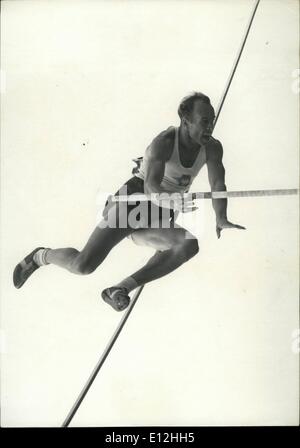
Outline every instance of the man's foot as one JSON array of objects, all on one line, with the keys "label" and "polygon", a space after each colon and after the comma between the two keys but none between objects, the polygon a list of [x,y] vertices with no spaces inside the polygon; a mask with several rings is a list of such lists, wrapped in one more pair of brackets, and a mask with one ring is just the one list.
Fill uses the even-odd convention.
[{"label": "man's foot", "polygon": [[39,267],[35,262],[33,258],[35,253],[39,250],[45,248],[41,247],[38,247],[28,255],[19,263],[17,265],[14,270],[13,275],[13,281],[14,285],[17,289],[21,288],[26,281],[31,275],[34,271],[38,269]]},{"label": "man's foot", "polygon": [[130,298],[126,289],[127,288],[115,287],[110,287],[112,288],[107,288],[102,291],[101,295],[104,301],[110,305],[117,311],[122,311],[126,308],[127,308],[130,302]]}]

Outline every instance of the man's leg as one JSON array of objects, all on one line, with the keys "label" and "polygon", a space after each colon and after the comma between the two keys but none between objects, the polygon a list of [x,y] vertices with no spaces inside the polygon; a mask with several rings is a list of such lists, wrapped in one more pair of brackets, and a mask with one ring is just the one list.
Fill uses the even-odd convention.
[{"label": "man's leg", "polygon": [[134,231],[128,224],[128,214],[132,208],[126,204],[121,205],[108,202],[103,212],[104,219],[99,223],[91,235],[84,248],[80,252],[74,248],[54,249],[56,250],[48,249],[45,253],[44,258],[45,264],[54,264],[66,269],[71,272],[77,274],[89,274],[95,270],[103,261],[114,246]]},{"label": "man's leg", "polygon": [[143,267],[132,275],[138,286],[142,285],[169,274],[198,253],[199,249],[197,239],[190,233],[180,226],[176,225],[174,228],[166,229],[142,229],[135,231],[132,235],[132,239],[136,244],[149,246],[155,248],[157,251]]},{"label": "man's leg", "polygon": [[45,255],[45,263],[54,264],[66,269],[70,272],[76,274],[90,274],[99,266],[109,253],[113,247],[119,243],[123,239],[133,231],[129,228],[124,229],[116,228],[102,228],[96,227],[85,246],[81,251],[72,248],[52,249],[48,249]]},{"label": "man's leg", "polygon": [[16,288],[20,288],[27,280],[32,273],[41,266],[49,264],[53,264],[65,269],[72,273],[82,275],[92,273],[102,262],[106,257],[112,248],[133,231],[131,228],[114,228],[105,226],[103,220],[94,230],[87,242],[84,248],[80,251],[74,248],[49,249],[39,248],[35,250],[21,261],[16,267],[13,274],[13,281]]},{"label": "man's leg", "polygon": [[[132,240],[137,244],[153,247],[156,251],[155,255],[149,260],[145,266],[113,287],[105,289],[101,296],[114,307],[113,308],[119,311],[123,310],[126,306],[122,298],[124,289],[127,294],[137,287],[145,284],[169,274],[198,253],[199,249],[197,239],[190,233],[181,227],[175,224],[174,228],[164,229],[140,229],[133,232],[131,236]],[[120,296],[118,293],[119,288]],[[110,302],[108,299],[110,296]]]}]

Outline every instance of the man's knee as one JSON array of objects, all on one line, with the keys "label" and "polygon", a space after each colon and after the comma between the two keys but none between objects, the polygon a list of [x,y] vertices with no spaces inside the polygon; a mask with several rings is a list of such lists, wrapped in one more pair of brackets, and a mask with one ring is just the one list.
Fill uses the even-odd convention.
[{"label": "man's knee", "polygon": [[193,239],[186,239],[181,245],[180,249],[180,254],[183,260],[183,262],[187,261],[196,255],[199,251],[199,247],[198,242],[196,238],[191,238]]},{"label": "man's knee", "polygon": [[97,266],[93,265],[93,263],[85,256],[81,254],[79,254],[74,260],[72,263],[71,267],[71,271],[74,273],[81,275],[86,275],[90,274],[95,270]]},{"label": "man's knee", "polygon": [[185,245],[186,243],[186,254],[188,259],[189,259],[195,256],[199,251],[199,247],[198,240],[195,238],[191,239],[187,239]]}]

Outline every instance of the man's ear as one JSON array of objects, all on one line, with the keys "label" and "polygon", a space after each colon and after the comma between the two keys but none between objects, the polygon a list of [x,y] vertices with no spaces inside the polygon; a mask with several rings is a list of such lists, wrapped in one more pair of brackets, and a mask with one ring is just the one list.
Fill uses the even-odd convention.
[{"label": "man's ear", "polygon": [[182,123],[184,127],[187,127],[188,125],[188,119],[185,117],[182,118]]}]

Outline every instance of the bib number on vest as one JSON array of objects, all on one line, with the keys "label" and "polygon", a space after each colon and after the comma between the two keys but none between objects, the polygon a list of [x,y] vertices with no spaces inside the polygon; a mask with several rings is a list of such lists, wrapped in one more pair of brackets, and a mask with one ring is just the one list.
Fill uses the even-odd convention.
[{"label": "bib number on vest", "polygon": [[188,186],[190,184],[191,176],[189,175],[182,175],[179,179],[178,177],[178,182],[179,186]]}]

